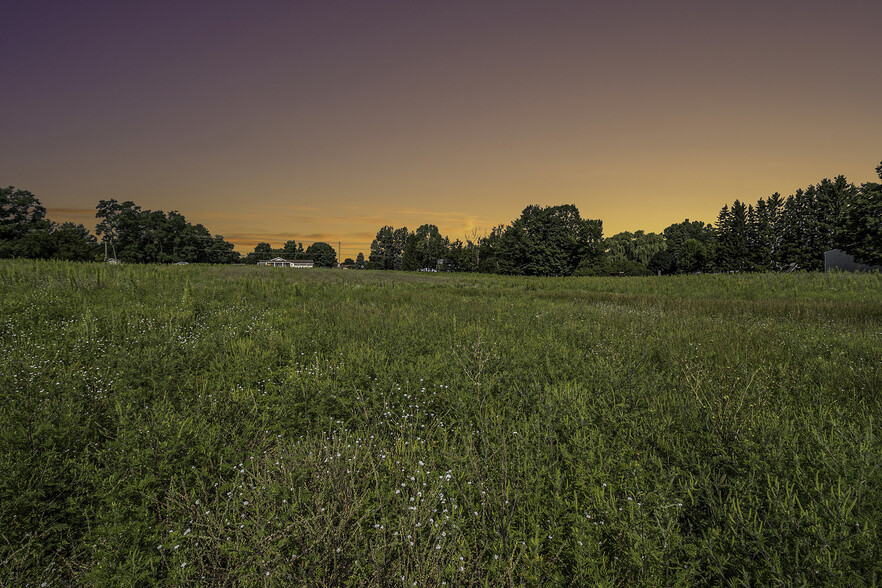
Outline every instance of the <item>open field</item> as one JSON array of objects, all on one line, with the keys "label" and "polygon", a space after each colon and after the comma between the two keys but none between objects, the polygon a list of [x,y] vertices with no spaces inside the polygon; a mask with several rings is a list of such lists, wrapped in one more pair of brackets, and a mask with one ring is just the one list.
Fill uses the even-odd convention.
[{"label": "open field", "polygon": [[443,275],[216,266],[115,266],[4,260],[0,275],[0,585],[401,585],[434,586],[565,585],[872,585],[882,581],[882,446],[879,435],[882,394],[882,275],[833,274],[532,279],[464,274]]}]

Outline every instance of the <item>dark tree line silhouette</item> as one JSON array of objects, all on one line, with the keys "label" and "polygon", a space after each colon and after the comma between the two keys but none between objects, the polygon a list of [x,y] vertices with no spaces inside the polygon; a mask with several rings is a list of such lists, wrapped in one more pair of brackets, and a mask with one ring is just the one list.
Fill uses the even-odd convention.
[{"label": "dark tree line silhouette", "polygon": [[[778,192],[751,205],[738,200],[723,206],[714,225],[688,219],[668,226],[662,233],[624,232],[603,239],[601,220],[582,220],[575,205],[546,207],[530,206],[510,225],[499,225],[483,235],[452,242],[438,234],[435,225],[423,225],[413,234],[405,228],[382,227],[374,240],[366,267],[377,269],[439,269],[522,275],[638,275],[713,272],[774,271],[798,269],[815,271],[823,269],[824,252],[836,248],[852,255],[859,264],[882,265],[882,183],[868,182],[856,187],[842,175],[799,190],[784,199]],[[423,235],[432,235],[432,255],[417,256],[417,265],[404,261],[408,243],[423,244]],[[882,181],[882,162],[875,170]]]},{"label": "dark tree line silhouette", "polygon": [[[882,265],[882,183],[868,182],[856,187],[842,175],[799,190],[785,198],[776,193],[751,205],[737,200],[722,207],[714,225],[688,220],[672,224],[661,233],[623,232],[604,239],[601,220],[583,219],[575,205],[527,206],[517,220],[452,241],[431,224],[420,225],[413,233],[405,227],[384,226],[376,233],[367,260],[361,252],[355,260],[347,259],[345,265],[356,269],[450,271],[549,276],[589,275],[636,275],[710,272],[778,271],[784,269],[821,270],[825,251],[836,248],[854,256],[859,263]],[[178,211],[145,210],[130,201],[100,200],[96,208],[96,236],[82,224],[50,222],[45,209],[32,193],[12,187],[0,188],[0,258],[29,258],[91,261],[112,258],[129,263],[251,263],[277,256],[292,259],[312,259],[317,266],[337,266],[337,254],[329,244],[317,242],[304,249],[303,244],[290,239],[280,250],[261,242],[245,257],[234,251],[233,245],[200,224],[191,224]],[[875,170],[882,181],[882,162]]]}]

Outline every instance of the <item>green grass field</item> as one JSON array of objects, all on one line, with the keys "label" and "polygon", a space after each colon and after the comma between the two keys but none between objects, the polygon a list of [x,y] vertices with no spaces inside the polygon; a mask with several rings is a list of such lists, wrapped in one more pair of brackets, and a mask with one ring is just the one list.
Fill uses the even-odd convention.
[{"label": "green grass field", "polygon": [[0,272],[0,586],[215,585],[617,586],[876,585],[882,580],[882,444],[879,436],[882,390],[882,275],[729,275],[650,278],[515,278],[466,274],[443,275],[241,267],[76,265],[57,262],[3,261]]}]

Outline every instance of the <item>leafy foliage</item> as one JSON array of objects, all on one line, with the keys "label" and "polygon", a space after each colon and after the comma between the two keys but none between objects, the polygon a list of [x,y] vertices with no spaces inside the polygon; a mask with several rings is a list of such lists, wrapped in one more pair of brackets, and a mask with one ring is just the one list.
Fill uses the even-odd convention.
[{"label": "leafy foliage", "polygon": [[409,233],[406,227],[396,229],[391,226],[384,226],[378,232],[370,247],[369,263],[372,269],[389,270],[400,270],[403,266],[403,255]]},{"label": "leafy foliage", "polygon": [[96,208],[96,218],[100,219],[96,227],[96,234],[109,244],[115,257],[127,263],[173,263],[178,262],[229,263],[240,259],[232,244],[225,242],[222,236],[214,236],[201,224],[192,225],[178,211],[172,211],[167,214],[160,210],[155,211],[145,210],[131,201],[120,202],[111,200],[100,200]]},{"label": "leafy foliage", "polygon": [[0,258],[22,258],[45,259],[51,258],[78,261],[94,260],[96,256],[95,240],[83,226],[70,223],[57,225],[46,218],[46,210],[32,193],[10,187],[0,189]]},{"label": "leafy foliage", "polygon": [[327,243],[321,242],[316,242],[309,246],[306,250],[305,254],[307,258],[313,260],[315,267],[336,267],[337,263],[337,254],[333,247]]},{"label": "leafy foliage", "polygon": [[547,207],[532,205],[524,209],[520,217],[501,233],[499,260],[501,273],[520,275],[553,276],[570,276],[581,262],[599,258],[602,254],[602,221],[582,219],[578,210],[573,204]]},{"label": "leafy foliage", "polygon": [[[411,233],[406,227],[383,226],[372,241],[367,262],[362,254],[351,266],[382,270],[435,270],[546,276],[588,276],[696,273],[711,271],[735,272],[803,269],[815,271],[822,269],[824,252],[838,248],[855,256],[857,261],[872,265],[882,262],[882,184],[867,182],[858,188],[839,175],[783,198],[776,193],[751,205],[737,200],[722,207],[715,226],[688,219],[668,226],[661,235],[640,231],[620,233],[604,240],[601,220],[582,219],[576,205],[528,206],[517,220],[496,226],[483,234],[476,228],[463,240],[442,236],[436,225],[424,224]],[[96,232],[115,257],[133,263],[205,262],[226,264],[241,258],[221,236],[212,236],[204,226],[187,222],[181,213],[143,210],[132,201],[99,200]],[[0,257],[52,258],[83,261],[96,258],[94,240],[82,225],[57,226],[45,218],[46,211],[32,193],[10,187],[0,190]],[[307,251],[296,240],[289,240],[279,250],[262,241],[243,259],[248,265],[275,256],[291,259],[315,258],[317,266],[333,267],[337,257],[328,243],[313,243]],[[882,180],[882,164],[875,169]]]},{"label": "leafy foliage", "polygon": [[604,240],[605,252],[601,263],[583,263],[576,275],[647,275],[651,273],[648,269],[649,262],[659,253],[666,250],[665,240],[662,235],[638,231],[634,233],[628,232],[620,233]]},{"label": "leafy foliage", "polygon": [[428,269],[436,270],[449,249],[449,241],[440,234],[437,226],[427,224],[419,226],[416,231],[407,235],[401,263],[403,270],[410,270]]},{"label": "leafy foliage", "polygon": [[704,246],[705,250],[709,255],[714,239],[714,233],[713,226],[708,225],[701,221],[691,221],[687,219],[680,223],[675,223],[667,227],[663,232],[669,255],[661,255],[655,261],[651,269],[665,273],[687,273],[706,270],[707,266],[696,266],[689,261],[685,263],[681,258],[681,248],[686,241],[693,240],[697,241]]},{"label": "leafy foliage", "polygon": [[6,188],[0,188],[0,242],[7,243],[22,238],[29,232],[48,229],[48,222],[45,218],[46,210],[32,193],[26,190],[21,190],[10,186]]}]

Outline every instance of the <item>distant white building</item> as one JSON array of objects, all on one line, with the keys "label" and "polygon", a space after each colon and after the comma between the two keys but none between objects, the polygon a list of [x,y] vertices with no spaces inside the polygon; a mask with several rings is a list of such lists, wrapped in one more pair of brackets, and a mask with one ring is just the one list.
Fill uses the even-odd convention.
[{"label": "distant white building", "polygon": [[281,257],[277,257],[269,260],[259,260],[257,265],[276,267],[307,268],[313,268],[314,264],[313,260],[287,260]]}]

